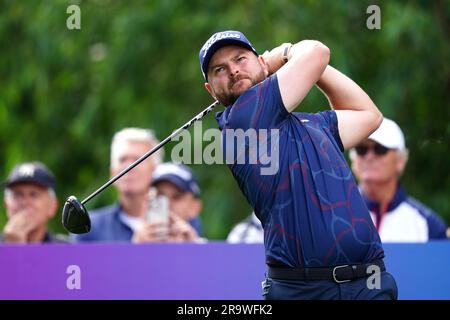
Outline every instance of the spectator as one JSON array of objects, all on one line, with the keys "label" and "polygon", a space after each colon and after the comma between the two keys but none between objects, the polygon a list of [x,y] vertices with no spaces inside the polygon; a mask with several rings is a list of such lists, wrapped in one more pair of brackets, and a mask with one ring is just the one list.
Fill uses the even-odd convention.
[{"label": "spectator", "polygon": [[424,242],[431,239],[446,239],[446,226],[442,219],[430,209],[415,199],[409,196],[399,180],[405,168],[408,158],[408,151],[405,146],[404,136],[399,126],[392,120],[385,118],[379,128],[366,139],[350,150],[350,157],[352,161],[352,168],[360,184],[360,189],[371,214],[373,220],[383,242]]},{"label": "spectator", "polygon": [[48,222],[55,216],[58,206],[58,202],[55,193],[55,181],[54,176],[45,165],[39,162],[30,162],[16,165],[5,182],[4,201],[8,220],[0,237],[0,242],[11,243],[61,243],[68,242],[67,236],[51,233],[48,229]]},{"label": "spectator", "polygon": [[252,214],[242,221],[233,227],[229,234],[228,233],[227,242],[232,243],[264,243],[264,233],[263,228],[260,221],[257,217],[253,211]]},{"label": "spectator", "polygon": [[[73,236],[77,242],[90,241],[131,241],[134,233],[143,223],[146,215],[149,199],[148,199],[150,187],[152,179],[152,174],[157,165],[161,162],[163,156],[162,149],[137,166],[130,171],[120,179],[114,183],[118,191],[118,202],[109,206],[95,210],[90,213],[91,221],[91,230],[89,233]],[[159,143],[151,130],[139,128],[126,128],[119,131],[114,135],[111,146],[111,177],[117,174],[153,147]]]},{"label": "spectator", "polygon": [[[202,209],[202,202],[200,198],[200,189],[196,178],[191,170],[186,165],[171,163],[165,163],[158,166],[153,174],[153,180],[152,184],[155,188],[157,195],[167,197],[169,204],[169,221],[163,222],[159,224],[153,223],[148,221],[137,233],[133,239],[136,242],[143,242],[163,240],[164,241],[176,241],[180,242],[189,241],[200,241],[203,234],[199,215]],[[167,234],[167,237],[159,238],[161,232]]]}]

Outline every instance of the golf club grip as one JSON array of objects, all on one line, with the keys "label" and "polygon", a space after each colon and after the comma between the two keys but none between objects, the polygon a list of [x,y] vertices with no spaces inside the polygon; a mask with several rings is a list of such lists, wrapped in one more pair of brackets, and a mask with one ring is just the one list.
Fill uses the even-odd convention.
[{"label": "golf club grip", "polygon": [[210,105],[185,124],[163,140],[153,148],[147,152],[138,159],[132,163],[126,168],[113,177],[81,202],[84,205],[94,197],[108,187],[117,180],[127,173],[132,169],[157,151],[171,140],[176,136],[183,130],[189,128],[192,124],[201,119],[206,115],[212,111],[220,102],[216,101]]}]

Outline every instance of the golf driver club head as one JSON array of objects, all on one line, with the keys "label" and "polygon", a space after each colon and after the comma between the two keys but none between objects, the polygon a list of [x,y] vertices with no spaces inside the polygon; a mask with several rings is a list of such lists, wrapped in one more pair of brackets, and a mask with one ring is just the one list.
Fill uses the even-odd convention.
[{"label": "golf driver club head", "polygon": [[81,234],[90,232],[91,227],[91,223],[90,218],[86,209],[82,203],[74,196],[70,196],[66,201],[63,208],[62,218],[62,222],[65,229],[72,233],[77,234]]}]

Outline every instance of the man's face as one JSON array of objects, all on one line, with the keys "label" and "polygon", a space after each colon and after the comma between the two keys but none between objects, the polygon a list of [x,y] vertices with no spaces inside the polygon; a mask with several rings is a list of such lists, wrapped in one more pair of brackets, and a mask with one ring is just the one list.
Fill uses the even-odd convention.
[{"label": "man's face", "polygon": [[183,219],[188,221],[196,217],[200,212],[201,208],[201,204],[200,200],[196,198],[191,192],[184,192],[171,182],[165,181],[157,182],[156,187],[158,195],[165,195],[169,200],[170,206],[170,210],[177,215]]},{"label": "man's face", "polygon": [[364,183],[385,183],[392,180],[397,180],[405,165],[405,161],[403,157],[399,156],[397,150],[384,148],[384,147],[372,140],[367,139],[355,147],[355,155],[352,161],[352,168],[358,180]]},{"label": "man's face", "polygon": [[[120,194],[127,194],[129,195],[148,192],[151,181],[152,173],[155,167],[154,157],[149,157],[114,183]],[[154,146],[144,142],[128,141],[122,145],[120,150],[118,153],[118,160],[115,166],[111,170],[111,177],[117,174],[139,158]]]},{"label": "man's face", "polygon": [[27,219],[31,219],[36,227],[46,225],[47,222],[55,215],[57,207],[57,201],[55,197],[49,193],[48,189],[39,185],[30,183],[18,183],[18,184],[11,186],[5,196],[5,203],[8,219],[16,215],[21,214],[28,215]]},{"label": "man's face", "polygon": [[258,57],[251,51],[239,46],[231,45],[223,47],[216,51],[209,62],[208,71],[208,82],[205,86],[209,93],[225,106],[233,104],[242,93],[262,81],[267,77],[268,71],[263,59]]}]

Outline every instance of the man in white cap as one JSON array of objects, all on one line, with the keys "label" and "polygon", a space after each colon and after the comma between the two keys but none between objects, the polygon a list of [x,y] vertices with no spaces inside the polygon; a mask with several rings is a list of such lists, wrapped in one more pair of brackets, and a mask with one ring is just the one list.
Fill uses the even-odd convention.
[{"label": "man in white cap", "polygon": [[383,242],[425,242],[431,239],[446,239],[446,226],[443,220],[430,209],[415,199],[409,196],[399,182],[408,160],[408,151],[405,146],[404,136],[399,126],[392,120],[385,118],[379,128],[366,139],[350,150],[350,157],[352,161],[352,168],[360,184],[360,189],[371,213],[372,218]]}]

